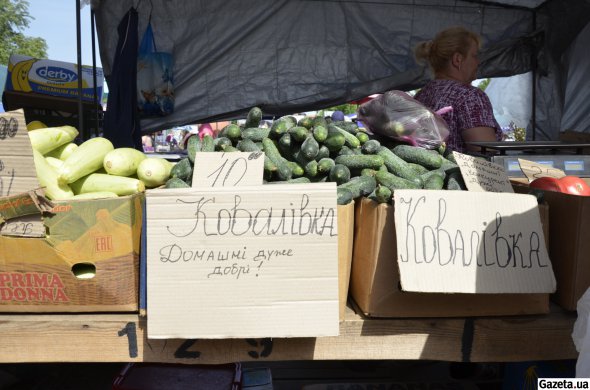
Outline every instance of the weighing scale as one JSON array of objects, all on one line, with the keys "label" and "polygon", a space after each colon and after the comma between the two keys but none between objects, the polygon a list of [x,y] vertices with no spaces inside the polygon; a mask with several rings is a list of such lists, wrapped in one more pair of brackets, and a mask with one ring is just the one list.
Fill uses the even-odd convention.
[{"label": "weighing scale", "polygon": [[480,147],[483,155],[491,161],[504,167],[506,172],[509,177],[524,177],[518,161],[519,158],[560,169],[568,175],[572,175],[582,177],[590,177],[590,155],[583,154],[585,148],[590,148],[590,143],[572,143],[557,141],[539,141],[521,142],[504,141],[500,142],[470,142],[468,144]]}]

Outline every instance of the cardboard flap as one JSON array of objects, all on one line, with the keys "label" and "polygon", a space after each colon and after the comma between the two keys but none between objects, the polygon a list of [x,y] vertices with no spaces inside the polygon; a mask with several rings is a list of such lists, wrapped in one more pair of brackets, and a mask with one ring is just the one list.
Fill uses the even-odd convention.
[{"label": "cardboard flap", "polygon": [[146,191],[147,236],[147,278],[148,338],[235,338],[336,336],[339,331],[338,282],[338,257],[336,188],[334,183],[315,183],[305,185],[283,184],[236,187],[164,189]]},{"label": "cardboard flap", "polygon": [[506,192],[512,193],[514,192],[507,174],[502,166],[486,160],[457,152],[452,153],[459,167],[465,183],[469,191]]},{"label": "cardboard flap", "polygon": [[566,176],[565,172],[548,164],[552,164],[549,161],[547,164],[539,163],[535,162],[524,159],[518,158],[519,165],[523,173],[530,182],[538,178],[543,177],[547,177],[560,178]]},{"label": "cardboard flap", "polygon": [[20,217],[50,212],[54,206],[52,202],[36,191],[32,190],[25,193],[0,198],[0,224],[12,219]]},{"label": "cardboard flap", "polygon": [[395,222],[401,285],[403,290],[420,292],[475,293],[550,293],[555,291],[556,283],[546,246],[536,199],[532,195],[459,191],[407,190],[395,190]]}]

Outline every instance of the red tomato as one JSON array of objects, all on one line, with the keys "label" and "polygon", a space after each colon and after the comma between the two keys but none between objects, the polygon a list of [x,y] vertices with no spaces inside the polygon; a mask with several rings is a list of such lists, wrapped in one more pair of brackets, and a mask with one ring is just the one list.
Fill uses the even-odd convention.
[{"label": "red tomato", "polygon": [[562,188],[562,192],[575,195],[590,196],[590,186],[582,179],[578,177],[574,176],[566,176],[559,179],[560,184]]},{"label": "red tomato", "polygon": [[574,176],[565,176],[561,178],[543,177],[533,180],[529,185],[530,187],[548,191],[560,192],[568,194],[586,196],[590,196],[590,186],[581,178]]}]

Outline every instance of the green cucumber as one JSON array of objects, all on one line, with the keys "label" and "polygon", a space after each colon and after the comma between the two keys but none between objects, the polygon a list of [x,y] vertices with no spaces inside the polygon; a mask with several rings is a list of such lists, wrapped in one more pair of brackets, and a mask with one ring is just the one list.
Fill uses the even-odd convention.
[{"label": "green cucumber", "polygon": [[219,137],[226,137],[232,140],[236,140],[240,138],[241,136],[241,129],[238,125],[234,124],[230,124],[226,126],[220,131]]},{"label": "green cucumber", "polygon": [[378,169],[384,164],[384,160],[381,156],[375,155],[341,155],[335,158],[335,164],[341,164],[346,166],[350,169],[363,169],[365,168]]},{"label": "green cucumber", "polygon": [[191,163],[194,163],[194,161],[196,153],[200,151],[202,143],[199,136],[197,135],[192,135],[188,138],[187,143],[187,153]]},{"label": "green cucumber", "polygon": [[467,190],[464,180],[460,172],[461,171],[454,171],[450,173],[449,173],[446,178],[444,183],[444,187],[443,188],[447,190]]},{"label": "green cucumber", "polygon": [[351,174],[349,168],[344,165],[340,164],[336,164],[329,170],[328,180],[332,182],[336,182],[338,186],[347,182],[351,179]]},{"label": "green cucumber", "polygon": [[262,119],[262,110],[258,107],[252,107],[248,113],[246,119],[244,126],[244,128],[255,128],[259,126]]},{"label": "green cucumber", "polygon": [[305,139],[301,145],[301,153],[308,159],[314,159],[317,155],[319,152],[319,145],[315,138],[312,136],[310,136]]},{"label": "green cucumber", "polygon": [[292,173],[291,169],[284,158],[283,158],[274,142],[269,138],[264,138],[262,141],[263,149],[265,153],[274,164],[275,164],[277,168],[276,172],[277,176],[280,180],[287,180],[292,178]]},{"label": "green cucumber", "polygon": [[214,152],[215,150],[214,138],[210,135],[206,134],[203,138],[201,142],[201,152]]},{"label": "green cucumber", "polygon": [[391,203],[392,197],[393,192],[392,191],[389,187],[381,185],[378,185],[374,191],[375,195],[375,200],[379,203]]},{"label": "green cucumber", "polygon": [[327,127],[326,127],[319,125],[318,126],[314,126],[312,132],[315,139],[319,142],[323,142],[327,139],[328,135],[328,131]]},{"label": "green cucumber", "polygon": [[371,194],[375,190],[377,183],[375,178],[370,176],[360,176],[351,178],[348,182],[339,185],[338,188],[344,188],[348,189],[352,192],[353,198],[357,198],[361,196],[365,196]]},{"label": "green cucumber", "polygon": [[364,154],[376,154],[378,153],[381,146],[380,142],[377,140],[373,139],[365,142],[361,147],[361,152]]},{"label": "green cucumber", "polygon": [[375,178],[379,184],[387,187],[393,191],[397,189],[417,189],[422,188],[414,182],[400,177],[388,172],[383,171],[379,171],[375,174]]},{"label": "green cucumber", "polygon": [[245,128],[242,132],[242,138],[245,139],[249,139],[256,142],[258,141],[262,141],[263,139],[268,137],[270,130],[269,128],[251,127],[249,128]]},{"label": "green cucumber", "polygon": [[434,174],[429,176],[425,181],[424,179],[424,189],[428,189],[439,190],[443,189],[444,185],[444,178],[443,178],[439,175]]},{"label": "green cucumber", "polygon": [[354,135],[356,135],[359,131],[358,126],[357,124],[353,122],[343,121],[335,121],[331,123],[346,131]]},{"label": "green cucumber", "polygon": [[422,182],[418,174],[413,170],[411,168],[407,162],[399,157],[386,147],[382,146],[377,154],[377,155],[382,157],[385,165],[390,173],[402,178],[412,181],[416,182],[417,185],[421,186]]},{"label": "green cucumber", "polygon": [[290,127],[292,127],[290,122],[283,120],[279,119],[275,121],[274,121],[270,128],[269,132],[269,136],[272,138],[277,139],[287,132]]},{"label": "green cucumber", "polygon": [[339,133],[335,133],[333,134],[329,134],[327,139],[324,141],[323,145],[324,145],[328,148],[330,152],[338,152],[344,145],[346,141],[345,136]]},{"label": "green cucumber", "polygon": [[170,178],[178,178],[184,181],[193,175],[192,169],[192,165],[188,157],[182,159],[173,166],[170,172]]},{"label": "green cucumber", "polygon": [[243,139],[238,142],[237,147],[238,150],[244,152],[252,152],[261,151],[261,149],[255,142],[250,139]]},{"label": "green cucumber", "polygon": [[224,150],[226,146],[233,146],[232,142],[229,138],[225,137],[218,137],[214,139],[214,147],[216,151],[220,151]]},{"label": "green cucumber", "polygon": [[328,127],[329,134],[331,134],[337,132],[341,134],[345,137],[345,143],[350,147],[354,149],[360,147],[360,141],[355,135],[348,132],[333,124],[329,124]]},{"label": "green cucumber", "polygon": [[302,142],[305,141],[310,133],[308,129],[302,126],[297,126],[293,127],[288,130],[289,134],[291,134],[292,139],[298,142]]},{"label": "green cucumber", "polygon": [[392,152],[407,162],[421,165],[425,167],[429,170],[440,168],[442,164],[442,156],[437,152],[433,150],[430,150],[419,147],[408,145],[399,145],[393,148]]},{"label": "green cucumber", "polygon": [[313,120],[311,117],[305,116],[299,120],[297,124],[297,126],[299,126],[307,128],[309,130],[311,130],[313,126]]},{"label": "green cucumber", "polygon": [[344,205],[348,204],[353,201],[353,195],[351,191],[349,190],[350,189],[337,187],[337,204],[340,205]]},{"label": "green cucumber", "polygon": [[318,173],[328,173],[335,164],[334,160],[328,157],[326,158],[322,158],[318,163]]},{"label": "green cucumber", "polygon": [[330,156],[330,152],[328,148],[324,145],[321,145],[315,159],[316,159],[317,162],[323,158],[329,158]]},{"label": "green cucumber", "polygon": [[291,168],[293,178],[294,177],[299,177],[304,175],[305,173],[305,171],[303,167],[296,162],[286,160],[290,168]]},{"label": "green cucumber", "polygon": [[188,184],[183,180],[177,177],[173,177],[169,179],[168,179],[165,184],[165,188],[190,188],[190,185]]},{"label": "green cucumber", "polygon": [[370,138],[368,134],[362,131],[360,131],[354,135],[358,138],[361,144],[362,145],[368,141],[370,140]]},{"label": "green cucumber", "polygon": [[408,164],[412,170],[413,169],[418,175],[421,175],[429,171],[431,171],[430,170],[422,165],[413,163],[408,163]]}]

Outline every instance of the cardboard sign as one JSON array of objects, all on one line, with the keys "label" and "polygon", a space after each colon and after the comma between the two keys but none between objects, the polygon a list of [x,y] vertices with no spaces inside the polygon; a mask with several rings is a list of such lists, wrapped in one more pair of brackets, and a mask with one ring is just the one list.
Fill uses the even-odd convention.
[{"label": "cardboard sign", "polygon": [[147,286],[148,338],[238,338],[336,336],[339,331],[337,225],[337,209],[334,183],[315,183],[306,185],[284,184],[238,187],[159,189],[146,191],[147,225]]},{"label": "cardboard sign", "polygon": [[528,178],[529,182],[541,177],[547,177],[560,178],[566,176],[565,172],[557,168],[555,168],[549,165],[537,163],[535,162],[519,158],[518,161],[521,169],[525,176]]},{"label": "cardboard sign", "polygon": [[452,152],[459,167],[465,183],[469,191],[488,192],[514,192],[507,175],[503,167],[492,162],[457,152]]},{"label": "cardboard sign", "polygon": [[23,109],[0,114],[0,197],[13,195],[35,189],[40,187],[37,177],[33,159],[33,153],[26,126]]},{"label": "cardboard sign", "polygon": [[233,152],[229,153],[209,152],[204,153],[197,153],[195,156],[195,168],[193,172],[192,187],[223,187],[242,186],[261,185],[263,182],[264,152]]},{"label": "cardboard sign", "polygon": [[550,293],[555,291],[556,283],[546,246],[536,200],[532,195],[459,191],[409,190],[395,190],[395,224],[401,285],[403,290],[419,292],[478,293]]}]

